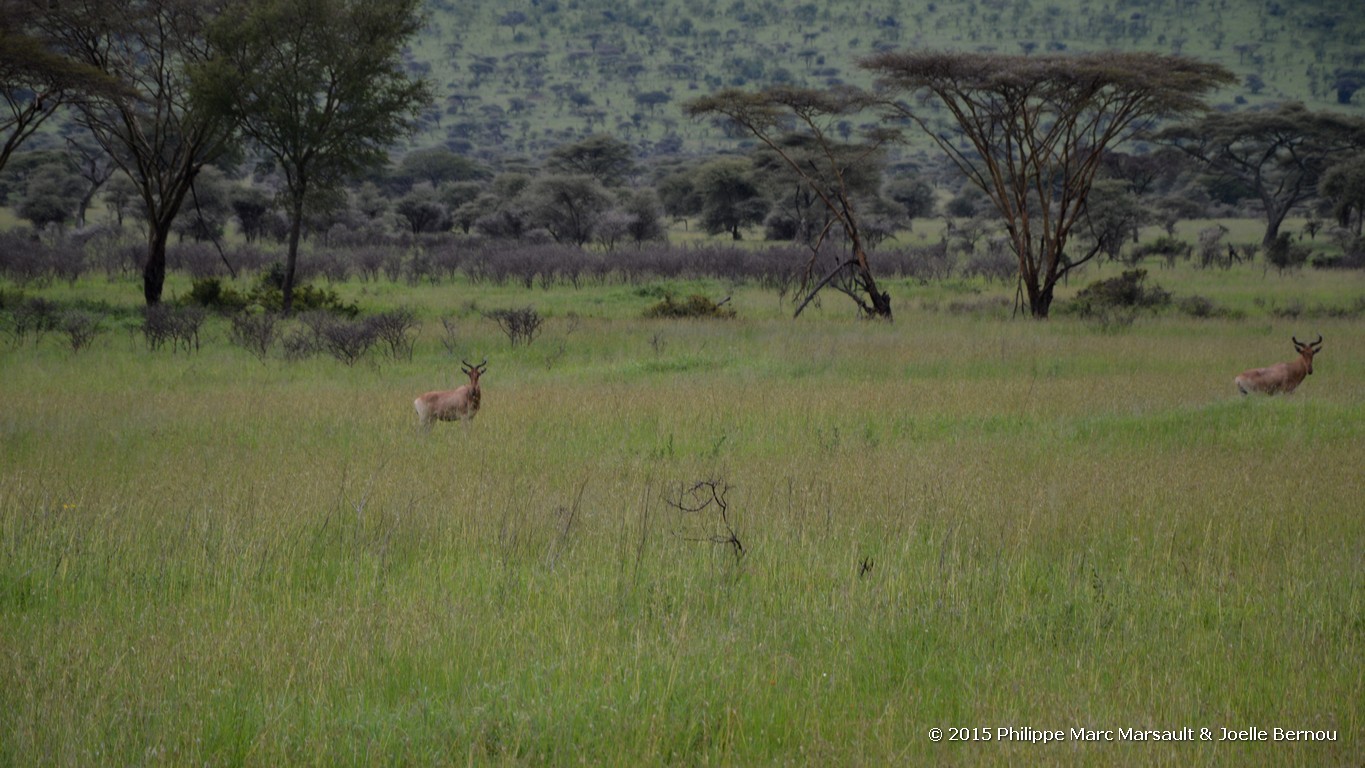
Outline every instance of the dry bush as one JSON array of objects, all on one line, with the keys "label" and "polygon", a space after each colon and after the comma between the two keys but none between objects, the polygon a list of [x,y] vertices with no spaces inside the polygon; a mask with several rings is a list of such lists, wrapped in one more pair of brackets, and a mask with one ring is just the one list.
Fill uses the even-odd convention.
[{"label": "dry bush", "polygon": [[187,352],[200,350],[199,331],[207,315],[206,309],[196,306],[177,306],[161,303],[144,308],[141,329],[149,349],[155,351],[169,343],[173,353],[182,348]]},{"label": "dry bush", "polygon": [[31,335],[36,345],[41,339],[43,334],[58,327],[59,309],[55,302],[41,298],[36,298],[20,299],[9,312],[8,329],[16,345],[22,345]]},{"label": "dry bush", "polygon": [[542,328],[544,320],[532,306],[519,309],[503,309],[491,310],[483,313],[484,317],[494,321],[508,337],[512,346],[522,343],[529,346],[539,334]]},{"label": "dry bush", "polygon": [[394,360],[411,360],[415,341],[413,334],[421,325],[412,309],[404,307],[372,316],[367,321],[378,340],[385,344],[388,356]]},{"label": "dry bush", "polygon": [[96,337],[103,332],[102,318],[96,314],[80,310],[71,310],[61,314],[59,321],[59,329],[66,337],[69,346],[73,353],[77,353],[89,347]]},{"label": "dry bush", "polygon": [[346,319],[328,315],[328,321],[321,326],[318,336],[321,343],[321,348],[330,353],[333,357],[349,366],[353,366],[366,355],[376,342],[378,337],[373,326],[368,321]]},{"label": "dry bush", "polygon": [[279,335],[279,323],[280,315],[270,312],[261,312],[241,311],[231,316],[230,340],[236,345],[245,349],[262,361],[267,357]]}]

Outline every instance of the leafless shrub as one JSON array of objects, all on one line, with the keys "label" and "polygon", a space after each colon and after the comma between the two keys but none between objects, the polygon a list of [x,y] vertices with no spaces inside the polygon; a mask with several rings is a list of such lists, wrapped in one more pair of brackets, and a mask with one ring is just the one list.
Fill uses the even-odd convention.
[{"label": "leafless shrub", "polygon": [[423,281],[435,284],[439,282],[439,277],[433,257],[426,249],[416,248],[410,255],[404,267],[404,273],[407,284],[416,285]]},{"label": "leafless shrub", "polygon": [[71,310],[61,314],[59,322],[59,330],[64,334],[73,353],[77,353],[89,347],[95,338],[104,330],[101,324],[102,318],[92,313],[80,310]]},{"label": "leafless shrub", "polygon": [[451,356],[457,356],[458,345],[458,324],[455,316],[452,315],[442,316],[441,321],[444,334],[441,341],[443,346]]},{"label": "leafless shrub", "polygon": [[126,243],[102,250],[96,254],[96,260],[107,276],[111,278],[138,274],[146,257],[146,245],[139,243]]},{"label": "leafless shrub", "polygon": [[411,360],[415,340],[411,334],[420,326],[415,313],[412,309],[405,307],[371,316],[368,321],[376,337],[386,345],[388,355],[395,360]]},{"label": "leafless shrub", "polygon": [[58,327],[59,310],[57,304],[49,300],[35,297],[18,301],[10,312],[9,330],[16,346],[22,345],[31,334],[36,345],[41,339],[43,334]]},{"label": "leafless shrub", "polygon": [[169,268],[186,271],[195,281],[213,277],[225,277],[228,272],[224,258],[214,246],[208,243],[183,243],[168,249],[167,259]]},{"label": "leafless shrub", "polygon": [[149,348],[154,351],[169,343],[173,352],[183,348],[187,352],[200,350],[199,331],[207,315],[205,308],[194,306],[186,306],[180,307],[162,303],[143,308],[143,316],[142,331]]},{"label": "leafless shrub", "polygon": [[238,245],[230,250],[227,255],[228,261],[233,264],[235,269],[246,272],[260,272],[281,259],[281,255],[277,252],[263,248],[258,244],[252,243]]},{"label": "leafless shrub", "polygon": [[539,334],[542,328],[544,320],[532,306],[519,309],[501,309],[491,310],[483,313],[484,317],[494,321],[508,337],[512,346],[523,343],[529,346]]},{"label": "leafless shrub", "polygon": [[26,235],[16,232],[0,234],[0,271],[16,284],[21,287],[32,285],[42,286],[50,282],[53,274],[51,249],[37,239],[36,235]]},{"label": "leafless shrub", "polygon": [[377,335],[371,323],[363,320],[351,320],[328,315],[328,321],[322,325],[319,335],[321,347],[335,358],[348,366],[352,366],[365,356],[374,345],[377,339]]},{"label": "leafless shrub", "polygon": [[361,278],[366,281],[377,281],[388,254],[388,249],[380,246],[368,246],[354,249],[352,253],[352,259]]},{"label": "leafless shrub", "polygon": [[1008,318],[1011,312],[1012,300],[1006,296],[997,295],[970,299],[962,299],[950,301],[946,308],[949,314],[985,317]]},{"label": "leafless shrub", "polygon": [[301,331],[311,336],[315,346],[320,346],[325,327],[334,319],[331,314],[322,310],[312,310],[300,313],[296,317],[307,331]]},{"label": "leafless shrub", "polygon": [[402,277],[404,270],[404,253],[402,249],[394,247],[383,248],[384,255],[381,264],[381,268],[386,278],[391,282],[398,282]]},{"label": "leafless shrub", "polygon": [[291,362],[297,362],[311,357],[319,351],[319,343],[315,334],[307,329],[298,329],[282,337],[282,348],[285,359]]},{"label": "leafless shrub", "polygon": [[871,260],[874,267],[879,270],[912,278],[923,284],[933,281],[950,278],[956,266],[956,259],[949,253],[946,240],[933,245],[900,249],[876,253]]},{"label": "leafless shrub", "polygon": [[248,350],[261,361],[265,360],[279,335],[279,315],[272,312],[261,312],[241,311],[231,317],[230,340],[236,345]]},{"label": "leafless shrub", "polygon": [[990,238],[984,252],[971,252],[962,268],[962,274],[966,277],[980,277],[989,282],[1005,282],[1018,275],[1019,266],[1005,238]]},{"label": "leafless shrub", "polygon": [[438,277],[451,278],[459,271],[463,261],[462,251],[451,242],[442,242],[431,245],[427,250],[431,267],[430,279],[434,280]]},{"label": "leafless shrub", "polygon": [[63,280],[72,286],[86,272],[87,262],[87,253],[80,245],[69,240],[63,240],[50,249],[49,256],[49,268],[53,277]]},{"label": "leafless shrub", "polygon": [[314,260],[322,276],[330,283],[344,282],[350,277],[352,265],[349,260],[340,253],[334,250],[325,250],[315,255]]}]

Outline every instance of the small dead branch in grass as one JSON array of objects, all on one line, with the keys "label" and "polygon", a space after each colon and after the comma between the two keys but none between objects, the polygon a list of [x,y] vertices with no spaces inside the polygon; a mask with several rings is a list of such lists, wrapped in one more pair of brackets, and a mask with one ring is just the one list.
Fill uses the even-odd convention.
[{"label": "small dead branch in grass", "polygon": [[699,515],[709,510],[715,510],[721,526],[723,530],[700,535],[689,535],[679,534],[683,539],[688,541],[727,545],[731,547],[736,562],[740,562],[746,552],[729,518],[729,506],[727,495],[732,487],[722,481],[712,480],[701,480],[686,490],[679,489],[676,498],[670,498],[666,501],[671,507],[687,515]]}]

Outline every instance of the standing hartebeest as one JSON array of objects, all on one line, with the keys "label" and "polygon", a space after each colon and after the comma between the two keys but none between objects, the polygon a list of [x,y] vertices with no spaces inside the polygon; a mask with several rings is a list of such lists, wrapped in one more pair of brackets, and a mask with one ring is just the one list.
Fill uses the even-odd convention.
[{"label": "standing hartebeest", "polygon": [[481,398],[480,377],[487,367],[487,359],[478,365],[471,365],[463,360],[461,369],[469,378],[469,383],[452,390],[434,391],[423,394],[413,402],[419,419],[419,427],[430,428],[432,422],[438,420],[443,421],[472,420],[479,410]]},{"label": "standing hartebeest", "polygon": [[1280,392],[1292,394],[1305,377],[1313,373],[1313,358],[1321,349],[1322,335],[1316,341],[1306,344],[1297,341],[1296,336],[1291,338],[1300,357],[1292,361],[1267,367],[1248,370],[1236,377],[1235,383],[1240,392],[1244,395],[1254,392],[1273,394]]}]

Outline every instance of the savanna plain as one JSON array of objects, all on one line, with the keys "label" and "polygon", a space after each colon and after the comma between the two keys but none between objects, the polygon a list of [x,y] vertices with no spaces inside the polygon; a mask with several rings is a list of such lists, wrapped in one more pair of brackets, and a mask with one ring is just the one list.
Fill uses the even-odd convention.
[{"label": "savanna plain", "polygon": [[[1165,288],[1208,296],[1240,316],[1206,320],[1168,312],[1113,326],[1062,314],[1043,322],[1008,317],[1009,285],[892,283],[895,323],[859,321],[836,293],[795,321],[773,291],[712,281],[671,287],[731,298],[734,320],[644,319],[655,293],[627,284],[539,288],[349,282],[337,289],[368,308],[410,306],[422,322],[411,358],[260,360],[229,342],[226,320],[208,320],[199,351],[150,349],[135,332],[115,329],[75,354],[56,336],[0,350],[0,765],[935,764],[1360,765],[1365,759],[1365,340],[1348,308],[1365,295],[1361,274],[1308,270],[1283,276],[1244,264],[1230,270],[1152,269]],[[461,384],[459,360],[489,360],[478,418],[419,432],[411,402],[420,392]],[[1239,397],[1231,381],[1243,369],[1291,359],[1290,337],[1325,339],[1312,374],[1292,397]],[[535,342],[514,347],[479,309],[532,304],[547,320]],[[137,284],[90,278],[44,291],[61,299],[137,303]],[[1070,729],[1177,732],[1191,727],[1194,741],[1077,741]],[[1330,731],[1333,741],[1216,740],[1228,729]],[[1028,742],[1029,729],[1068,734],[1046,745]]]}]

